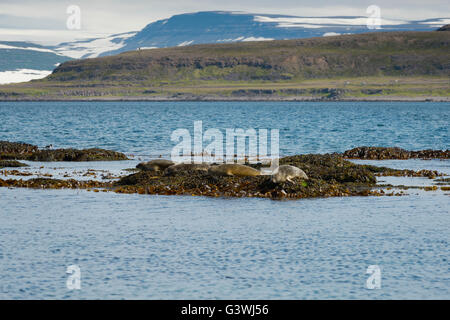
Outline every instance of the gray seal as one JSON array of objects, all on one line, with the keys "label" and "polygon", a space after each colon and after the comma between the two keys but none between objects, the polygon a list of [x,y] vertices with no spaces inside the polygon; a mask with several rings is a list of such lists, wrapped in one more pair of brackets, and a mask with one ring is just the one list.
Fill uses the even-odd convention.
[{"label": "gray seal", "polygon": [[207,172],[210,167],[210,165],[205,163],[199,164],[185,163],[181,163],[179,164],[173,165],[169,167],[165,170],[165,174],[168,175],[172,175],[179,172],[192,171],[203,171]]},{"label": "gray seal", "polygon": [[138,169],[145,171],[162,171],[171,166],[175,164],[173,161],[169,160],[162,159],[158,159],[156,160],[152,160],[148,162],[139,163],[136,167]]},{"label": "gray seal", "polygon": [[287,181],[292,182],[294,181],[290,180],[297,177],[303,179],[308,179],[308,177],[305,172],[297,167],[289,165],[281,165],[276,169],[272,175],[271,180],[275,183],[279,183],[285,182]]}]

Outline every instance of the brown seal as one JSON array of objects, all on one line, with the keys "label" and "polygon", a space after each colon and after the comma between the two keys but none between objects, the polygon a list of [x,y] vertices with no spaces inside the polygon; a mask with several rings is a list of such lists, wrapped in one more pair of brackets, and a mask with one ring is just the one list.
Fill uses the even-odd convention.
[{"label": "brown seal", "polygon": [[242,177],[251,176],[257,176],[261,175],[261,172],[251,167],[239,164],[222,164],[217,166],[213,166],[209,168],[208,173],[213,174],[211,175],[230,176],[238,176]]},{"label": "brown seal", "polygon": [[175,164],[173,161],[169,160],[162,159],[158,159],[156,160],[152,160],[148,162],[139,163],[139,164],[135,167],[143,171],[162,171],[171,166]]}]

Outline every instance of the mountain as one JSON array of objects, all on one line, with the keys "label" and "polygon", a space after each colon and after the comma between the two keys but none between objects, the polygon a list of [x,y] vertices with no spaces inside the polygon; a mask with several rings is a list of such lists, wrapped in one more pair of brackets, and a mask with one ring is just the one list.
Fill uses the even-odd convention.
[{"label": "mountain", "polygon": [[239,81],[266,80],[270,81],[328,77],[394,75],[402,76],[423,75],[448,75],[450,56],[448,49],[450,42],[450,32],[399,32],[371,33],[318,38],[225,44],[201,45],[130,51],[117,55],[93,59],[69,61],[58,66],[47,81],[156,81],[211,80]]},{"label": "mountain", "polygon": [[54,46],[44,46],[28,42],[0,41],[0,84],[20,82],[43,78],[51,73],[53,69],[61,63],[67,61],[74,59],[98,57],[102,53],[118,49],[123,47],[123,40],[136,34],[136,32],[128,32],[126,33],[116,34],[104,37],[100,37],[67,42]]},{"label": "mountain", "polygon": [[382,28],[371,30],[366,27],[367,17],[349,16],[321,17],[304,17],[233,12],[214,11],[212,12],[200,12],[175,15],[169,19],[161,20],[151,23],[135,35],[124,40],[122,47],[108,52],[102,52],[102,56],[115,54],[140,48],[158,48],[210,43],[221,43],[305,38],[345,34],[352,34],[385,31],[428,31],[436,29],[449,21],[449,19],[432,19],[417,21],[386,19],[381,20]]},{"label": "mountain", "polygon": [[408,21],[388,19],[382,20],[382,29],[369,30],[366,25],[366,17],[347,16],[325,17],[305,17],[235,12],[212,11],[182,14],[148,24],[145,28],[138,32],[133,31],[105,36],[62,43],[55,46],[41,46],[36,44],[23,42],[0,42],[0,83],[26,81],[47,76],[59,63],[73,59],[94,58],[100,56],[107,56],[138,49],[159,48],[211,43],[224,43],[305,38],[385,31],[427,31],[436,29],[449,22],[450,19],[442,18],[417,21]]},{"label": "mountain", "polygon": [[446,97],[450,96],[448,85],[450,32],[429,31],[425,32],[383,32],[289,40],[193,45],[189,46],[129,51],[116,55],[89,59],[68,61],[57,67],[51,75],[44,79],[22,84],[0,87],[0,97],[4,99],[180,99],[223,99],[246,98],[250,96],[267,97],[279,99],[305,97],[321,98],[331,96],[363,97],[367,95],[414,97],[423,97],[431,96]]}]

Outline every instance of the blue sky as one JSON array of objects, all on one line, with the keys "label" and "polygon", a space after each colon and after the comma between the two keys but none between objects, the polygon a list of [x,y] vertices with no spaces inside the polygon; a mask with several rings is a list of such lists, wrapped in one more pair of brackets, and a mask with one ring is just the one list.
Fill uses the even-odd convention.
[{"label": "blue sky", "polygon": [[[363,1],[345,0],[341,1],[313,0],[269,0],[229,0],[225,1],[207,0],[131,0],[124,1],[114,0],[74,0],[68,1],[62,0],[0,0],[0,40],[32,40],[44,42],[59,42],[81,37],[117,33],[135,30],[139,30],[152,21],[169,17],[175,14],[190,12],[218,10],[235,11],[242,11],[256,13],[270,13],[305,16],[355,15],[364,17],[366,8],[370,5],[375,4],[381,8],[382,17],[402,19],[421,19],[450,16],[450,2],[446,0],[377,0]],[[65,11],[69,5],[78,5],[81,10],[82,27],[80,31],[67,30],[66,23],[68,15]]]}]

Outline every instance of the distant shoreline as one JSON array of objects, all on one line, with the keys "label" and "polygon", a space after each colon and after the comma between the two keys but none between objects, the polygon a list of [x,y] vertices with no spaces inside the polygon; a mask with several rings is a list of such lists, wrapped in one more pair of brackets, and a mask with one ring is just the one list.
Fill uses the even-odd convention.
[{"label": "distant shoreline", "polygon": [[311,97],[257,97],[227,98],[209,97],[175,98],[159,98],[141,97],[137,96],[135,97],[113,97],[109,98],[105,97],[88,98],[82,99],[78,98],[70,99],[53,99],[49,98],[35,99],[24,98],[14,99],[0,99],[0,102],[450,102],[450,97],[403,97],[399,96],[388,98],[375,97],[371,98],[363,97],[365,98],[339,98],[327,99]]}]

